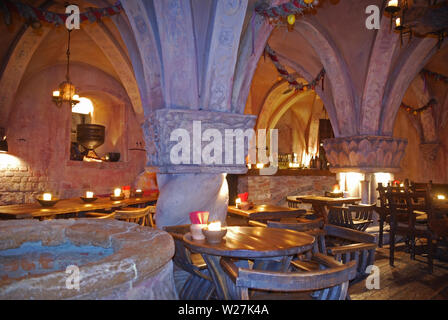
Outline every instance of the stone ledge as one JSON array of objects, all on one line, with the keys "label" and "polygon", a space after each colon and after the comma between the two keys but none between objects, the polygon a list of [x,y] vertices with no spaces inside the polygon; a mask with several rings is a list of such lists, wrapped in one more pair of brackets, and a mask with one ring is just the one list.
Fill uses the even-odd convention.
[{"label": "stone ledge", "polygon": [[125,161],[119,162],[93,162],[81,161],[67,160],[66,162],[66,166],[69,167],[89,168],[96,169],[124,169],[128,167],[128,162],[123,162]]},{"label": "stone ledge", "polygon": [[[0,250],[17,248],[26,242],[42,241],[43,246],[56,246],[64,242],[69,241],[76,245],[85,244],[113,248],[113,254],[100,260],[79,266],[81,278],[80,283],[80,290],[70,290],[66,288],[66,282],[68,275],[62,270],[40,275],[33,275],[18,279],[0,279],[0,299],[77,299],[81,298],[98,299],[104,298],[102,292],[112,294],[108,288],[121,288],[122,293],[114,298],[127,298],[134,285],[146,284],[144,290],[149,296],[159,296],[158,291],[162,290],[164,298],[176,298],[175,290],[171,283],[152,281],[158,278],[161,270],[166,270],[165,266],[169,265],[172,273],[171,259],[174,254],[174,243],[171,236],[166,232],[125,222],[112,220],[110,221],[87,219],[55,220],[39,222],[35,220],[11,221],[0,221]],[[162,276],[169,282],[170,274]]]}]

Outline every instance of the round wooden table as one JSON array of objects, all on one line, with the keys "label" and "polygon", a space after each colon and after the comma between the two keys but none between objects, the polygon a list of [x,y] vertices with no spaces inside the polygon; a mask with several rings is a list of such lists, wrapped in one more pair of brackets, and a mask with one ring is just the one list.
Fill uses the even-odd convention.
[{"label": "round wooden table", "polygon": [[308,234],[291,230],[284,229],[257,227],[227,227],[227,233],[225,238],[218,244],[210,244],[205,240],[193,240],[190,233],[185,234],[183,238],[186,247],[192,251],[202,254],[214,282],[217,293],[219,299],[230,300],[224,272],[220,265],[220,260],[222,256],[247,260],[254,260],[254,269],[269,269],[269,260],[281,258],[281,262],[275,271],[286,271],[293,256],[307,251],[311,250],[315,241],[314,237]]}]

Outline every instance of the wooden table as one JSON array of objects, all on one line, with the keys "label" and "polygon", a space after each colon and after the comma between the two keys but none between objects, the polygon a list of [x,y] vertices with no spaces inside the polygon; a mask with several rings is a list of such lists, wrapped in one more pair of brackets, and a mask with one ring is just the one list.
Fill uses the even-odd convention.
[{"label": "wooden table", "polygon": [[91,203],[85,203],[79,198],[62,199],[53,206],[51,207],[42,207],[39,203],[14,205],[0,206],[0,218],[5,219],[25,219],[49,217],[54,216],[67,214],[84,212],[125,207],[131,205],[146,204],[157,200],[157,196],[145,196],[147,197],[135,198],[131,198],[118,201],[113,201],[108,198],[99,198],[95,201]]},{"label": "wooden table", "polygon": [[273,220],[279,220],[285,218],[294,218],[302,216],[306,214],[306,210],[302,209],[290,208],[271,205],[255,205],[252,209],[244,210],[236,208],[236,206],[228,206],[228,213],[232,214],[252,220],[262,221]]},{"label": "wooden table", "polygon": [[311,250],[316,238],[308,234],[286,229],[255,227],[227,227],[227,233],[225,238],[218,244],[210,244],[205,240],[192,240],[190,232],[183,236],[183,240],[187,248],[194,252],[200,253],[204,259],[214,282],[218,297],[218,299],[224,299],[228,300],[230,296],[226,282],[226,276],[220,264],[221,257],[228,257],[249,260],[254,260],[254,269],[268,269],[270,265],[268,262],[274,258],[281,259],[281,264],[277,264],[278,268],[277,271],[286,271],[293,256]]},{"label": "wooden table", "polygon": [[361,201],[361,197],[334,198],[322,196],[316,196],[308,195],[306,196],[293,196],[287,197],[287,200],[293,202],[295,201],[303,203],[308,203],[312,204],[312,207],[316,214],[322,217],[326,224],[328,221],[327,217],[328,215],[327,206],[336,206],[344,204],[355,204],[360,201]]}]

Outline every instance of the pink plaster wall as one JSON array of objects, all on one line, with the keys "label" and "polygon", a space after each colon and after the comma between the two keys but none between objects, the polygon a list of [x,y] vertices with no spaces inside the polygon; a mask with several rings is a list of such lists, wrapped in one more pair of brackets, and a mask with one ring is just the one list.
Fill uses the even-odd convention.
[{"label": "pink plaster wall", "polygon": [[[138,174],[144,171],[146,153],[141,151],[130,151],[137,141],[143,141],[142,132],[131,106],[121,85],[108,75],[95,68],[75,65],[72,69],[72,83],[78,84],[80,95],[90,97],[98,108],[97,121],[106,124],[106,135],[108,131],[115,142],[119,141],[122,158],[118,163],[88,163],[69,160],[71,109],[65,104],[59,110],[51,100],[51,93],[64,76],[64,66],[53,66],[23,81],[19,89],[9,118],[7,131],[10,157],[16,158],[18,162],[5,166],[0,166],[0,175],[2,179],[0,186],[0,205],[24,202],[33,202],[35,196],[44,191],[50,191],[64,198],[79,196],[88,188],[98,194],[110,193],[115,187],[132,184]],[[107,151],[119,151],[109,144]],[[113,128],[117,123],[121,125],[117,128]],[[111,118],[107,119],[108,110]],[[106,152],[105,148],[98,153]],[[118,115],[122,115],[123,122]]]}]

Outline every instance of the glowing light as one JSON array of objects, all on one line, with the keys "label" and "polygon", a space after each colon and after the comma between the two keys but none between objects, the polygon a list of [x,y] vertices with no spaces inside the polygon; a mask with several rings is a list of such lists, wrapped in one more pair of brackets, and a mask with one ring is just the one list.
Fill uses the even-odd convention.
[{"label": "glowing light", "polygon": [[262,163],[257,163],[256,166],[257,169],[263,169],[264,168],[264,164]]},{"label": "glowing light", "polygon": [[21,160],[16,157],[6,153],[0,153],[0,169],[17,168],[21,166]]},{"label": "glowing light", "polygon": [[60,93],[60,91],[53,91],[53,97],[59,97]]},{"label": "glowing light", "polygon": [[294,163],[290,162],[289,165],[290,168],[298,168],[302,165],[299,163]]},{"label": "glowing light", "polygon": [[220,231],[221,229],[221,222],[219,221],[214,221],[216,222],[211,222],[208,226],[208,230],[211,231]]},{"label": "glowing light", "polygon": [[446,199],[445,195],[443,195],[439,194],[438,196],[437,194],[437,199],[440,200],[445,200]]},{"label": "glowing light", "polygon": [[141,193],[143,191],[141,189],[137,189],[136,191],[137,193]]},{"label": "glowing light", "polygon": [[[73,113],[84,114],[93,114],[94,108],[93,104],[90,99],[83,97],[78,98],[80,99],[75,99],[81,101],[71,108]],[[73,98],[74,100],[77,95],[76,95]]]},{"label": "glowing light", "polygon": [[236,198],[235,203],[237,205],[241,204],[241,199],[240,198]]},{"label": "glowing light", "polygon": [[393,180],[393,178],[392,174],[388,173],[379,172],[374,174],[375,176],[376,183],[382,183],[383,185],[387,185],[389,182]]},{"label": "glowing light", "polygon": [[86,198],[93,198],[94,193],[90,191],[86,191]]},{"label": "glowing light", "polygon": [[43,196],[43,200],[47,201],[51,201],[52,199],[52,194],[50,193],[44,193]]},{"label": "glowing light", "polygon": [[302,155],[301,164],[305,167],[309,167],[312,156],[313,155],[309,154],[304,150]]},{"label": "glowing light", "polygon": [[115,197],[119,197],[121,194],[121,189],[120,188],[116,188],[115,190],[114,188],[114,195]]},{"label": "glowing light", "polygon": [[391,7],[398,7],[398,0],[389,0],[388,5],[386,6]]},{"label": "glowing light", "polygon": [[340,175],[340,179],[341,183],[344,183],[344,187],[343,190],[348,192],[349,194],[353,196],[359,194],[360,186],[360,181],[364,180],[364,174],[355,172],[348,172],[346,173],[341,173]]},{"label": "glowing light", "polygon": [[340,188],[339,184],[335,184],[337,185],[334,185],[333,189],[333,193],[339,193],[340,192]]}]

